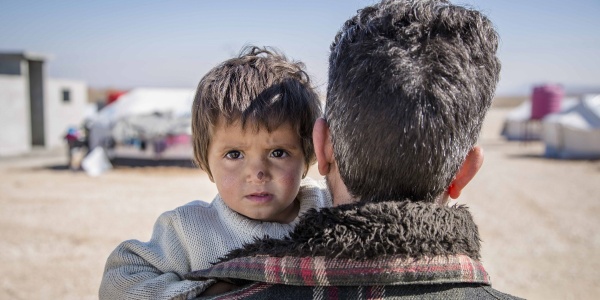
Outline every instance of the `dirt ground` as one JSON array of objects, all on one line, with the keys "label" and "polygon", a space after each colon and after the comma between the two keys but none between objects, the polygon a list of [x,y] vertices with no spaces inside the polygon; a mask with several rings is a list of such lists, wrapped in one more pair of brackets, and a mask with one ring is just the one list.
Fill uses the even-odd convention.
[{"label": "dirt ground", "polygon": [[[96,299],[105,261],[110,252],[123,240],[133,238],[143,240],[149,239],[153,224],[160,213],[196,199],[211,200],[217,191],[204,174],[197,169],[170,167],[120,167],[93,179],[82,172],[73,172],[63,168],[67,160],[62,151],[37,151],[24,157],[0,158],[0,267],[4,275],[0,280],[0,299]],[[488,116],[480,142],[487,155],[482,169],[458,201],[469,206],[478,224],[483,242],[483,262],[492,279],[493,288],[529,299],[600,299],[600,217],[600,161],[563,161],[542,158],[543,144],[506,142],[498,135],[507,109],[493,109]],[[311,176],[318,176],[313,167]]]}]

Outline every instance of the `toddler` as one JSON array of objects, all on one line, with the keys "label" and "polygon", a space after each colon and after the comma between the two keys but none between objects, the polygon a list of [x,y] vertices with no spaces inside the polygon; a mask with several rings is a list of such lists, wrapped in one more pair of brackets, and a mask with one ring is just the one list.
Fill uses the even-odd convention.
[{"label": "toddler", "polygon": [[196,201],[162,214],[156,222],[150,242],[129,240],[120,244],[108,258],[100,289],[100,299],[188,299],[207,294],[217,286],[213,280],[191,281],[183,279],[183,275],[193,270],[208,268],[231,250],[262,237],[283,238],[292,230],[301,215],[310,209],[331,206],[331,198],[324,184],[305,177],[309,167],[315,160],[312,139],[312,127],[321,110],[317,94],[310,86],[309,78],[302,63],[288,61],[285,56],[269,48],[246,47],[238,57],[225,61],[207,73],[199,82],[192,109],[192,135],[195,161],[216,185],[218,194],[211,203]]}]

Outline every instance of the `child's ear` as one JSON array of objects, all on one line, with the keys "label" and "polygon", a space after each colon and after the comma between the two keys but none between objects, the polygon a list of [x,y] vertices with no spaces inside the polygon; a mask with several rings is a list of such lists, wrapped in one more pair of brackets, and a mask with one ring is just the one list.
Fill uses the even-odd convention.
[{"label": "child's ear", "polygon": [[313,130],[313,142],[315,150],[315,154],[317,159],[319,173],[324,176],[330,172],[330,165],[334,162],[333,155],[333,146],[330,137],[329,128],[326,120],[322,118],[318,118],[315,123]]}]

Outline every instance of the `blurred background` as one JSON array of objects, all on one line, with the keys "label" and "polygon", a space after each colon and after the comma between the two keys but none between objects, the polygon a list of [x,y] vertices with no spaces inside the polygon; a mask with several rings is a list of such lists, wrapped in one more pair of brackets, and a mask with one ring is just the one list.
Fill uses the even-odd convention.
[{"label": "blurred background", "polygon": [[[376,1],[125,1],[0,1],[0,254],[0,268],[8,275],[0,279],[0,299],[22,299],[38,296],[60,299],[95,299],[106,258],[120,241],[131,238],[147,240],[159,214],[198,198],[209,202],[217,191],[203,173],[191,165],[189,110],[195,86],[208,69],[237,54],[244,45],[274,46],[292,59],[304,62],[315,86],[324,98],[330,43],[343,22],[361,8]],[[452,1],[481,10],[494,22],[500,35],[501,79],[480,139],[487,156],[483,169],[457,202],[469,205],[480,227],[483,243],[483,259],[496,289],[530,299],[597,299],[600,295],[600,234],[596,233],[600,225],[600,96],[600,32],[600,3],[596,0],[471,1]]]}]

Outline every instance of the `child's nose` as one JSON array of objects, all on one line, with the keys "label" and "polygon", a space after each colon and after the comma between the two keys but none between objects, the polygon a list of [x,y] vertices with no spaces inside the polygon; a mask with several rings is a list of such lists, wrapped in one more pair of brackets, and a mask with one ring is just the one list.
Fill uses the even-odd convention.
[{"label": "child's nose", "polygon": [[259,183],[263,183],[269,181],[270,181],[271,177],[269,172],[268,169],[267,163],[260,161],[256,161],[258,162],[253,163],[251,167],[247,176],[249,181],[252,182]]}]

